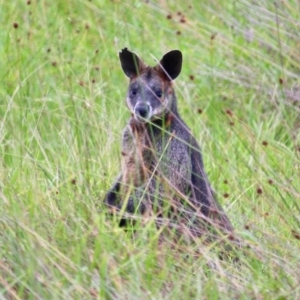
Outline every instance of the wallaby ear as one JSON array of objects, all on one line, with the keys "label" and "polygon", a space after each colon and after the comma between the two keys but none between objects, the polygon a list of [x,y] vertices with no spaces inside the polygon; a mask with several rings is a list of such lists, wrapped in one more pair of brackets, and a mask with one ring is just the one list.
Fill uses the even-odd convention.
[{"label": "wallaby ear", "polygon": [[130,51],[126,48],[124,48],[119,54],[119,56],[122,68],[125,74],[130,78],[137,76],[145,66],[144,62],[134,53]]},{"label": "wallaby ear", "polygon": [[164,55],[161,60],[160,59],[159,65],[163,70],[166,74],[170,80],[173,80],[174,79],[180,74],[182,66],[182,53],[178,50],[172,50]]}]

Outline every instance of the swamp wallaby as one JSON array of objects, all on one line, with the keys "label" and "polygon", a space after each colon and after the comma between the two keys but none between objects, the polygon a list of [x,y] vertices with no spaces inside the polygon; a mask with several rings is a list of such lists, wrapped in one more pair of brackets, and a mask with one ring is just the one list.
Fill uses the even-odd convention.
[{"label": "swamp wallaby", "polygon": [[180,51],[174,50],[166,53],[155,67],[148,67],[138,56],[125,48],[119,54],[120,61],[123,70],[130,80],[126,101],[132,115],[123,132],[122,147],[122,170],[115,182],[105,197],[105,203],[114,210],[125,211],[130,214],[137,212],[144,214],[150,211],[160,220],[168,219],[172,221],[176,228],[183,228],[193,236],[197,236],[218,231],[228,234],[232,234],[233,228],[225,213],[216,200],[204,170],[200,149],[195,139],[179,114],[177,108],[177,102],[172,81],[180,74],[182,65],[182,55]]}]

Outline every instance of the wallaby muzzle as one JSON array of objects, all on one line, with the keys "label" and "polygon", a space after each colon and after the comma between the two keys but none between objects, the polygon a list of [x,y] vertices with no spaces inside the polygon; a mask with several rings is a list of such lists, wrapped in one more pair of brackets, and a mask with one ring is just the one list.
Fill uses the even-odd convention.
[{"label": "wallaby muzzle", "polygon": [[146,122],[150,119],[151,115],[151,108],[147,103],[141,102],[143,103],[137,103],[134,109],[134,115],[136,119],[140,122]]}]

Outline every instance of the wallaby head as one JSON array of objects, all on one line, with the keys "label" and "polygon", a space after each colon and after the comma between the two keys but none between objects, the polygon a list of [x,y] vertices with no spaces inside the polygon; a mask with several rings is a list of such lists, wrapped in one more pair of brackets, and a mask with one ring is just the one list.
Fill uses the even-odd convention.
[{"label": "wallaby head", "polygon": [[119,54],[121,65],[124,72],[130,79],[126,102],[135,119],[140,122],[147,122],[162,118],[169,112],[176,112],[176,100],[171,82],[180,74],[182,65],[182,53],[178,50],[174,50],[165,54],[156,66],[152,67],[147,66],[136,54],[124,48]]}]

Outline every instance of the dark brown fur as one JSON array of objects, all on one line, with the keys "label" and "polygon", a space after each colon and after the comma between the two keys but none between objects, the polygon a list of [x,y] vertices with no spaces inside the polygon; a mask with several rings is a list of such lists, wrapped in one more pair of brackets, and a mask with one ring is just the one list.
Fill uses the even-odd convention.
[{"label": "dark brown fur", "polygon": [[122,184],[123,188],[122,193],[127,194],[131,186],[137,187],[145,182],[149,177],[149,166],[147,166],[147,161],[146,156],[149,151],[149,140],[146,129],[144,124],[139,122],[135,118],[131,117],[128,124],[125,129],[123,133],[122,150]]}]

